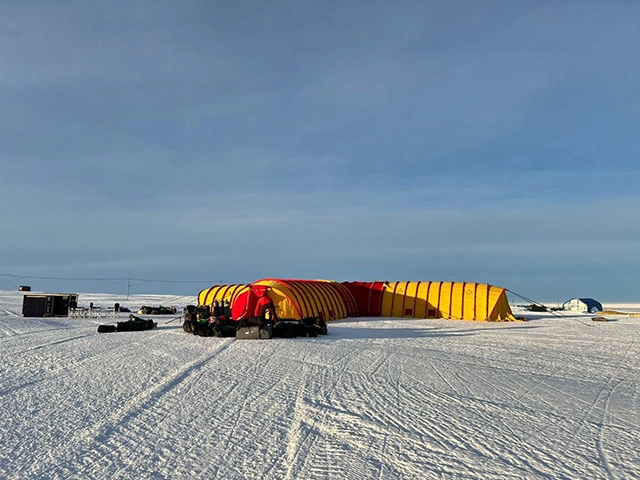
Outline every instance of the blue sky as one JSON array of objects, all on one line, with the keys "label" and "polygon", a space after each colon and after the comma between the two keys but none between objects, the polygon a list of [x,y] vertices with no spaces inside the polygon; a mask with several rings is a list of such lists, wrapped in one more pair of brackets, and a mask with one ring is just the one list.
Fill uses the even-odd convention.
[{"label": "blue sky", "polygon": [[[606,300],[640,301],[640,39],[638,2],[567,1],[563,2],[193,2],[32,2],[0,2],[0,273],[30,276],[204,280],[203,284],[141,284],[137,291],[188,293],[217,282],[250,282],[262,277],[325,278],[340,280],[451,280],[489,282],[541,300],[587,295]],[[0,276],[0,290],[29,282],[39,289],[120,292],[123,282],[49,281]]]}]

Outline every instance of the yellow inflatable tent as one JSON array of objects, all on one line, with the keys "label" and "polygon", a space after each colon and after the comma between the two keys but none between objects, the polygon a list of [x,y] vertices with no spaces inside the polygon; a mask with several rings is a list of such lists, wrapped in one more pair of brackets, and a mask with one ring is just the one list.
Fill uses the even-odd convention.
[{"label": "yellow inflatable tent", "polygon": [[402,282],[347,282],[343,283],[352,293],[356,300],[360,314],[364,316],[375,316],[409,318],[437,318],[485,321],[515,321],[506,294],[506,289],[486,284],[476,283],[456,282],[404,281]]},{"label": "yellow inflatable tent", "polygon": [[384,291],[380,315],[390,317],[431,318],[438,318],[485,321],[512,321],[516,320],[511,311],[506,295],[506,289],[485,284],[458,282],[414,282],[408,281],[389,283]]}]

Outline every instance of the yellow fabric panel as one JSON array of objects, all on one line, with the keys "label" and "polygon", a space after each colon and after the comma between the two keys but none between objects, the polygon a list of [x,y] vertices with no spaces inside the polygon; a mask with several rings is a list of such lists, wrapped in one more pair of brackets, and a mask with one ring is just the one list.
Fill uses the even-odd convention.
[{"label": "yellow fabric panel", "polygon": [[210,293],[214,292],[221,286],[214,286],[203,290],[199,292],[198,297],[198,305],[210,305],[210,303],[207,303],[207,297],[208,299]]},{"label": "yellow fabric panel", "polygon": [[389,317],[398,317],[399,315],[398,310],[399,312],[398,305],[398,289],[400,282],[390,282],[387,289],[386,288],[385,294],[389,299]]},{"label": "yellow fabric panel", "polygon": [[[451,282],[391,282],[386,285],[383,295],[381,316],[401,318],[435,318],[440,317],[449,318],[449,310],[451,290]],[[407,309],[411,310],[411,314],[405,315]]]},{"label": "yellow fabric panel", "polygon": [[488,301],[489,299],[489,313],[486,318],[487,321],[494,321],[503,316],[505,312],[504,311],[504,305],[501,301],[502,296],[504,289],[497,287],[493,286],[489,286]]},{"label": "yellow fabric panel", "polygon": [[206,296],[208,289],[207,289],[199,292],[197,299],[198,305],[202,305],[204,304],[203,301]]},{"label": "yellow fabric panel", "polygon": [[392,302],[392,317],[403,317],[403,306],[406,282],[394,282],[393,286],[390,286],[388,292],[393,295]]},{"label": "yellow fabric panel", "polygon": [[416,299],[415,305],[414,318],[427,318],[427,311],[428,307],[427,296],[427,290],[431,282],[418,282],[417,286]]},{"label": "yellow fabric panel", "polygon": [[228,289],[229,285],[222,285],[214,287],[208,292],[208,293],[205,299],[206,303],[206,305],[213,305],[213,303],[223,292],[223,291]]},{"label": "yellow fabric panel", "polygon": [[[400,286],[402,287],[402,294],[401,298],[396,299],[400,301],[400,317],[407,318],[413,318],[413,303],[414,295],[411,295],[410,292],[412,288],[415,290],[414,282],[406,282],[402,282]],[[411,314],[407,315],[407,309],[411,311]]]},{"label": "yellow fabric panel", "polygon": [[417,318],[433,318],[433,312],[436,308],[435,304],[433,300],[433,293],[435,289],[435,282],[428,281],[422,283],[420,293],[420,298],[425,300],[424,308],[425,307],[424,315]]},{"label": "yellow fabric panel", "polygon": [[393,317],[392,312],[393,288],[394,283],[390,283],[385,285],[382,294],[381,316],[386,317]]},{"label": "yellow fabric panel", "polygon": [[226,288],[228,286],[224,285],[220,285],[222,286],[215,287],[210,289],[205,299],[206,304],[211,305],[212,305],[215,298],[218,293],[222,288]]},{"label": "yellow fabric panel", "polygon": [[488,317],[489,313],[488,297],[489,285],[485,284],[478,284],[476,292],[476,319],[483,320]]},{"label": "yellow fabric panel", "polygon": [[[509,305],[505,290],[498,287],[492,287],[492,291],[490,296],[490,301],[496,296],[495,301],[495,305],[487,319],[489,321],[516,321],[516,319],[513,315]],[[495,294],[493,291],[494,290],[498,291]]]},{"label": "yellow fabric panel", "polygon": [[435,307],[435,318],[445,318],[441,311],[442,284],[442,282],[435,282],[432,286],[432,294],[433,301],[432,303]]},{"label": "yellow fabric panel", "polygon": [[475,319],[476,311],[476,297],[477,283],[466,283],[464,286],[463,300],[462,303],[463,315],[461,315],[461,318],[467,320],[471,320]]},{"label": "yellow fabric panel", "polygon": [[276,305],[276,312],[277,316],[281,319],[285,318],[299,320],[302,318],[293,304],[289,299],[285,299],[284,301],[280,302]]},{"label": "yellow fabric panel", "polygon": [[283,291],[276,287],[271,289],[268,294],[274,304],[276,311],[276,315],[280,318],[300,319],[301,318],[298,313],[296,308],[289,298]]},{"label": "yellow fabric panel", "polygon": [[441,318],[451,319],[451,300],[452,286],[451,282],[441,282],[440,293],[440,298],[439,307]]},{"label": "yellow fabric panel", "polygon": [[198,305],[207,305],[211,306],[217,300],[218,302],[226,300],[232,303],[238,295],[249,289],[249,285],[236,284],[231,285],[217,285],[205,290],[201,291],[198,296]]},{"label": "yellow fabric panel", "polygon": [[406,295],[405,302],[403,308],[403,317],[412,318],[416,318],[416,309],[418,305],[417,299],[418,297],[418,289],[422,282],[409,282],[406,291]]},{"label": "yellow fabric panel", "polygon": [[214,286],[204,292],[205,294],[203,299],[200,303],[200,305],[211,305],[213,301],[213,298],[218,289],[223,286]]},{"label": "yellow fabric panel", "polygon": [[463,307],[464,303],[464,284],[461,282],[452,282],[450,283],[452,291],[451,293],[450,314],[450,318],[455,319],[462,319],[464,315]]}]

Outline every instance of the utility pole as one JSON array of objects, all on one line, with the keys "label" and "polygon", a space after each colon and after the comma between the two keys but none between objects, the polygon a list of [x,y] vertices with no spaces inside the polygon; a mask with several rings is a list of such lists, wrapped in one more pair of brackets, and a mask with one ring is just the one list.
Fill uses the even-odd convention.
[{"label": "utility pole", "polygon": [[131,282],[131,278],[128,278],[127,291],[127,301],[129,300],[130,286]]}]

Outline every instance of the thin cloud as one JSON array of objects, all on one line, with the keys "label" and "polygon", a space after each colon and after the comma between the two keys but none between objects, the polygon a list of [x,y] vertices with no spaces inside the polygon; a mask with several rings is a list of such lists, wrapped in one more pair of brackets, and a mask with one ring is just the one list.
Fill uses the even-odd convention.
[{"label": "thin cloud", "polygon": [[518,4],[503,2],[487,6],[469,2],[462,9],[436,2],[344,4],[298,3],[224,5],[210,2],[156,3],[107,2],[98,6],[66,1],[43,5],[23,3],[0,6],[0,256],[3,268],[96,272],[109,271],[177,271],[186,276],[216,268],[220,277],[250,280],[261,275],[361,278],[480,277],[490,282],[528,284],[513,271],[521,268],[536,275],[542,258],[554,258],[554,267],[580,276],[580,258],[602,273],[603,290],[633,279],[620,260],[637,256],[638,223],[632,214],[638,203],[637,132],[640,128],[640,99],[634,79],[640,74],[640,40],[635,23],[640,7],[634,3]]}]

